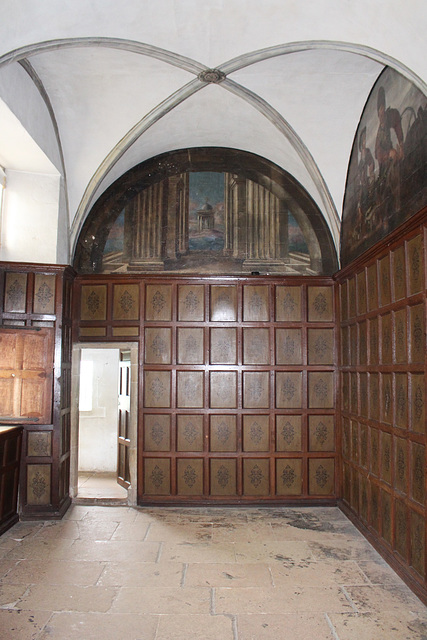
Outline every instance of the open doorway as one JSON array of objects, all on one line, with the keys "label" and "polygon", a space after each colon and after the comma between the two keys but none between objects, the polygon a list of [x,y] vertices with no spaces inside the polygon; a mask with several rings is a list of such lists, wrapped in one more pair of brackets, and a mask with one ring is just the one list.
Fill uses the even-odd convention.
[{"label": "open doorway", "polygon": [[87,344],[76,346],[73,355],[73,442],[71,466],[71,494],[74,499],[86,501],[123,501],[132,504],[132,477],[136,480],[136,467],[134,451],[136,444],[136,420],[135,416],[136,372],[137,351],[137,346],[132,344]]}]

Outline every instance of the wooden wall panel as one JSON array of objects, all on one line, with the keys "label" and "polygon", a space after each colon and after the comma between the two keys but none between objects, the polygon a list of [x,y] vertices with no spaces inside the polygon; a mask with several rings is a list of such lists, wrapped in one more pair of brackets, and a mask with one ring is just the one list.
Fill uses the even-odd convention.
[{"label": "wooden wall panel", "polygon": [[[404,235],[401,230],[388,238],[387,243],[373,248],[365,259],[361,258],[338,276],[341,303],[340,312],[341,341],[350,354],[349,340],[357,342],[353,350],[359,353],[357,361],[341,349],[341,430],[343,467],[342,482],[344,507],[357,523],[363,523],[380,551],[396,566],[408,582],[423,599],[427,599],[426,566],[426,519],[427,515],[426,492],[426,356],[425,333],[426,286],[425,277],[426,255],[426,215],[418,217]],[[357,304],[351,309],[351,292],[357,290]],[[367,285],[366,307],[362,290],[365,277]],[[353,284],[355,270],[357,286]],[[358,331],[352,329],[357,323]]]},{"label": "wooden wall panel", "polygon": [[[296,500],[333,502],[337,496],[335,402],[336,338],[333,284],[329,279],[303,278],[288,285],[283,279],[234,278],[232,283],[222,284],[211,278],[177,278],[173,280],[147,276],[140,279],[140,299],[146,301],[140,333],[143,340],[142,386],[138,451],[138,499],[141,504],[162,502],[199,504]],[[108,315],[107,336],[115,318]],[[107,300],[112,281],[109,276],[107,286]]]},{"label": "wooden wall panel", "polygon": [[[19,367],[22,373],[14,375],[12,385],[9,376],[0,376],[0,416],[7,417],[8,423],[15,422],[23,424],[20,500],[20,511],[25,517],[40,518],[60,517],[70,504],[69,487],[70,438],[72,293],[74,274],[71,269],[49,265],[6,263],[0,263],[0,329],[2,344],[0,350],[0,370],[12,372],[11,367]],[[7,334],[14,343],[4,341]]]}]

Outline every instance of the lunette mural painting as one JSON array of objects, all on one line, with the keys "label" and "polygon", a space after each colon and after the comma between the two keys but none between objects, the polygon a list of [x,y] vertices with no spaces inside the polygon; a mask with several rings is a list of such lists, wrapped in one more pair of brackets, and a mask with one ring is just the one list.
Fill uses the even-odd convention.
[{"label": "lunette mural painting", "polygon": [[311,267],[310,252],[305,236],[290,210],[267,189],[249,180],[241,180],[236,176],[224,172],[194,171],[181,175],[171,183],[170,178],[135,195],[132,205],[127,204],[118,215],[108,234],[102,252],[102,263],[96,268],[97,272],[107,273],[122,272],[167,271],[179,273],[215,273],[232,275],[257,271],[279,273],[317,273]]},{"label": "lunette mural painting", "polygon": [[417,212],[427,203],[427,97],[410,82],[394,70],[386,68],[378,79],[365,106],[356,135],[350,160],[343,211],[341,245],[341,260],[343,267]]}]

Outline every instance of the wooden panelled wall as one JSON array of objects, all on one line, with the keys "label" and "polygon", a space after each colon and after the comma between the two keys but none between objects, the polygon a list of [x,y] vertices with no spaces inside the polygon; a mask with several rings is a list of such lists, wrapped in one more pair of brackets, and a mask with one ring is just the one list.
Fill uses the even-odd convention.
[{"label": "wooden panelled wall", "polygon": [[299,501],[335,502],[337,495],[335,408],[336,380],[336,325],[334,307],[334,284],[331,278],[198,278],[117,276],[81,277],[76,278],[76,335],[80,341],[140,340],[140,351],[138,437],[138,499],[140,503],[233,503]]},{"label": "wooden panelled wall", "polygon": [[386,245],[371,251],[368,256],[339,274],[340,321],[341,327],[341,391],[343,498],[344,509],[361,527],[383,554],[425,599],[426,593],[426,374],[425,314],[426,310],[426,232],[425,216],[414,219],[409,230],[388,236]]},{"label": "wooden panelled wall", "polygon": [[[24,432],[20,479],[20,512],[22,517],[60,517],[69,506],[70,428],[72,330],[71,318],[73,271],[66,267],[39,266],[32,264],[0,263],[0,316],[1,380],[4,393],[2,405],[3,412],[25,416],[21,422],[18,417],[16,423],[24,425]],[[46,395],[45,401],[40,408],[31,389],[24,398],[24,384],[26,380],[36,386],[35,392],[38,396],[42,393]],[[16,384],[19,376],[23,381],[20,389]],[[16,373],[13,367],[21,367],[21,373]],[[45,381],[42,388],[39,384],[40,380]],[[10,425],[10,419],[3,422]],[[39,346],[38,356],[34,356]],[[12,390],[8,397],[8,388]]]}]

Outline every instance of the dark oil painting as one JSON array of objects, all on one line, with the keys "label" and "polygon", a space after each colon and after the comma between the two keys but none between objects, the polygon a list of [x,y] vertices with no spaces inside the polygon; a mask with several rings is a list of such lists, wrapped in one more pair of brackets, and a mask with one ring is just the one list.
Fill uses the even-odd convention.
[{"label": "dark oil painting", "polygon": [[365,106],[356,135],[350,160],[343,211],[341,245],[341,263],[345,266],[425,206],[427,201],[427,98],[417,87],[391,68],[386,68],[379,77]]}]

